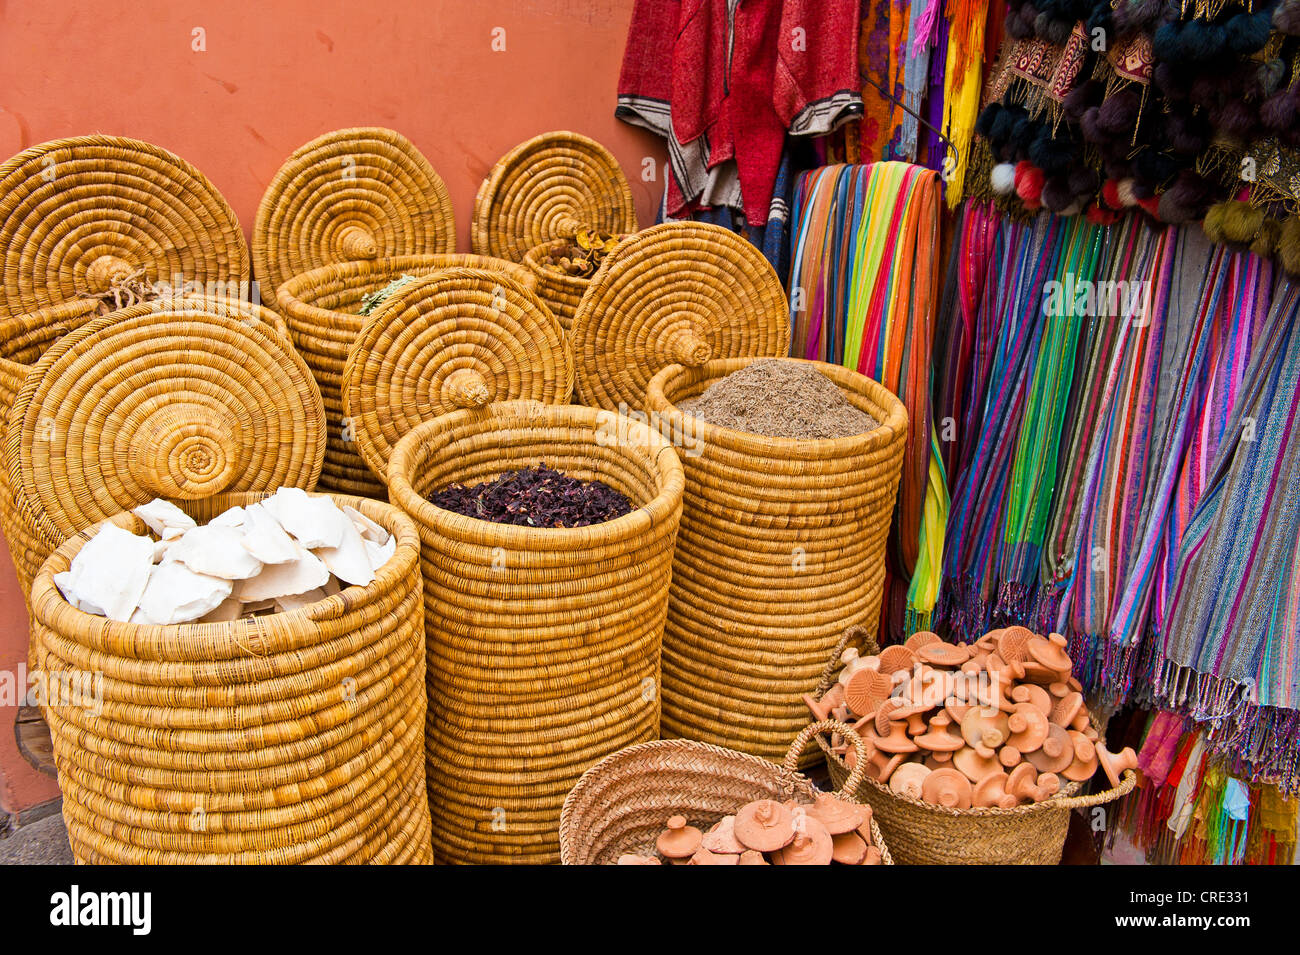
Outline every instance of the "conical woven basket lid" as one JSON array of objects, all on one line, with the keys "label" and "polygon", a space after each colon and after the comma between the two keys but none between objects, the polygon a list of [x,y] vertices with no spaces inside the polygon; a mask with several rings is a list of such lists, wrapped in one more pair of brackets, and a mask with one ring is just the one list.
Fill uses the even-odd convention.
[{"label": "conical woven basket lid", "polygon": [[277,287],[292,276],[324,265],[392,256],[454,252],[455,228],[451,203],[442,179],[415,146],[398,132],[380,126],[336,130],[302,145],[281,166],[261,199],[252,233],[253,263],[263,302],[274,307]]},{"label": "conical woven basket lid", "polygon": [[539,135],[516,146],[496,163],[476,195],[471,235],[472,251],[520,262],[529,250],[557,238],[572,237],[578,230],[591,229],[608,233],[623,233],[637,230],[636,211],[630,186],[614,156],[596,141],[572,131],[555,131]]},{"label": "conical woven basket lid", "polygon": [[141,272],[151,282],[223,283],[235,287],[248,280],[249,253],[233,209],[202,173],[173,153],[143,141],[111,136],[89,136],[50,141],[30,148],[0,164],[0,311],[17,315],[60,304],[82,293],[103,293],[115,282]]},{"label": "conical woven basket lid", "polygon": [[451,411],[516,399],[529,399],[552,404],[567,402],[573,386],[573,357],[560,322],[535,294],[503,274],[473,269],[457,269],[437,273],[400,288],[371,314],[350,353],[343,375],[344,408],[360,454],[372,471],[383,480],[393,447],[415,425]]},{"label": "conical woven basket lid", "polygon": [[196,499],[224,492],[269,490],[288,485],[310,488],[319,476],[325,444],[325,418],[320,394],[305,363],[294,350],[278,316],[263,307],[238,301],[195,297],[145,303],[98,318],[63,337],[38,362],[10,410],[4,460],[19,515],[53,542],[104,518],[155,498]]},{"label": "conical woven basket lid", "polygon": [[576,366],[576,391],[584,402],[610,410],[643,409],[649,379],[669,364],[697,366],[716,358],[784,356],[789,350],[790,328],[787,298],[775,271],[754,245],[727,229],[706,223],[666,222],[624,239],[606,258],[577,309],[571,330]]}]

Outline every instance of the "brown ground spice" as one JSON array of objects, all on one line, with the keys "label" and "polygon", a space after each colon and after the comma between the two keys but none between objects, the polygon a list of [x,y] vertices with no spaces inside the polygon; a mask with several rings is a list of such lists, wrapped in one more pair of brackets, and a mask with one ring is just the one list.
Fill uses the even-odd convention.
[{"label": "brown ground spice", "polygon": [[799,362],[764,358],[715,382],[699,396],[680,403],[678,408],[711,424],[766,436],[806,439],[847,437],[872,431],[880,425],[868,414],[853,406],[833,382],[814,368]]}]

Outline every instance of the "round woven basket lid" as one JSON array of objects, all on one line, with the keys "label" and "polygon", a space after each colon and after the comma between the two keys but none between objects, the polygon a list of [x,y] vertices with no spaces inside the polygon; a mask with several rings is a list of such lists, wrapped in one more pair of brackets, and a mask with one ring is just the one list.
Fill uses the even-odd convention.
[{"label": "round woven basket lid", "polygon": [[454,252],[455,228],[452,207],[444,182],[414,145],[398,132],[378,126],[336,130],[302,145],[281,166],[260,201],[252,233],[252,257],[263,303],[274,307],[277,288],[290,277],[324,265],[392,256]]},{"label": "round woven basket lid", "polygon": [[496,163],[476,194],[471,234],[472,250],[520,263],[529,250],[557,238],[572,237],[578,230],[591,229],[607,233],[627,233],[637,229],[636,211],[630,186],[614,156],[596,141],[573,131],[550,131],[519,144]]},{"label": "round woven basket lid", "polygon": [[310,488],[320,475],[327,429],[319,390],[274,313],[253,304],[204,296],[147,302],[98,318],[63,337],[37,363],[10,410],[4,458],[18,510],[51,540],[58,540],[108,516],[157,498],[199,499],[223,492],[270,490],[289,485]]},{"label": "round woven basket lid", "polygon": [[3,273],[0,283],[0,309],[13,316],[64,303],[81,293],[104,293],[117,281],[141,274],[151,282],[223,283],[237,285],[248,281],[249,251],[232,208],[201,172],[168,150],[138,140],[109,136],[87,136],[50,141],[27,149],[0,165],[0,251]]},{"label": "round woven basket lid", "polygon": [[404,286],[370,315],[350,353],[343,373],[343,405],[355,435],[357,450],[374,473],[386,483],[387,464],[393,448],[415,425],[451,411],[485,406],[489,403],[528,398],[550,404],[566,403],[573,387],[573,357],[560,322],[535,294],[504,274],[474,269],[443,271]]},{"label": "round woven basket lid", "polygon": [[649,379],[671,363],[694,367],[716,358],[785,356],[790,340],[788,304],[782,285],[771,265],[751,243],[725,228],[704,223],[666,222],[624,239],[606,258],[579,305],[571,326],[578,394],[584,402],[610,410],[643,409]]}]

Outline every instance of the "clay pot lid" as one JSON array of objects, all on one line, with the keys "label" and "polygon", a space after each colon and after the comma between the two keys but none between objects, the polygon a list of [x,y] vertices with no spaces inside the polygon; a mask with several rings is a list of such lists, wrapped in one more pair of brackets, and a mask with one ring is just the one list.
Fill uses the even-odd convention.
[{"label": "clay pot lid", "polygon": [[713,853],[739,855],[747,849],[735,836],[734,830],[735,816],[726,816],[707,831],[704,835],[702,841],[702,847]]},{"label": "clay pot lid", "polygon": [[893,687],[890,677],[875,670],[864,668],[855,672],[844,687],[844,698],[851,711],[860,717],[876,711],[880,704],[889,698]]},{"label": "clay pot lid", "polygon": [[955,697],[949,697],[945,702],[945,711],[955,724],[959,725],[967,712],[972,708],[972,704],[962,701]]},{"label": "clay pot lid", "polygon": [[1084,701],[1081,693],[1069,691],[1054,702],[1050,715],[1051,722],[1063,727],[1069,727],[1084,707]]},{"label": "clay pot lid", "polygon": [[616,865],[662,865],[662,862],[658,858],[629,853],[624,853],[618,857]]},{"label": "clay pot lid", "polygon": [[963,716],[961,723],[961,733],[967,744],[973,747],[981,745],[991,748],[996,748],[1005,742],[1009,734],[1008,717],[1000,711],[991,716],[987,709],[972,706]]},{"label": "clay pot lid", "polygon": [[907,648],[915,652],[926,646],[939,642],[942,642],[940,637],[935,633],[927,631],[918,631],[907,638],[903,645]]},{"label": "clay pot lid", "polygon": [[909,762],[901,765],[895,770],[890,779],[888,784],[891,791],[919,800],[922,798],[924,780],[931,774],[932,769],[921,763]]},{"label": "clay pot lid", "polygon": [[903,645],[894,645],[883,649],[879,655],[881,673],[890,674],[900,671],[910,671],[914,666],[917,659],[914,651]]},{"label": "clay pot lid", "polygon": [[1060,791],[1060,779],[1057,774],[1051,773],[1043,773],[1038,776],[1037,781],[1037,785],[1044,799],[1054,795]]},{"label": "clay pot lid", "polygon": [[1030,656],[1043,668],[1060,673],[1068,673],[1072,667],[1072,662],[1067,651],[1068,642],[1064,636],[1058,633],[1053,633],[1048,637],[1035,637],[1028,642],[1027,649]]},{"label": "clay pot lid", "polygon": [[1006,787],[1009,780],[1007,773],[999,771],[988,774],[975,784],[972,794],[972,806],[979,808],[1013,808],[1017,802],[1016,798],[1007,792]]},{"label": "clay pot lid", "polygon": [[751,802],[742,807],[736,814],[733,829],[735,836],[745,847],[763,852],[772,852],[789,844],[794,836],[794,818],[791,810],[775,800],[765,799]]},{"label": "clay pot lid", "polygon": [[940,641],[922,646],[916,653],[917,657],[923,662],[937,666],[950,667],[959,667],[970,658],[969,650],[965,647]]},{"label": "clay pot lid", "polygon": [[1022,762],[1010,770],[1006,786],[1006,790],[1013,793],[1018,789],[1026,785],[1036,785],[1038,773],[1032,764],[1027,762]]},{"label": "clay pot lid", "polygon": [[691,856],[687,864],[692,865],[735,865],[739,863],[740,854],[715,853],[701,847]]},{"label": "clay pot lid", "polygon": [[667,829],[656,839],[656,847],[660,854],[669,859],[688,859],[700,848],[703,834],[699,829],[688,825],[685,816],[675,815],[667,819]]},{"label": "clay pot lid", "polygon": [[963,747],[953,753],[952,760],[953,767],[960,771],[973,784],[977,784],[990,775],[1003,773],[1003,768],[996,754],[991,751],[986,755],[971,747]]},{"label": "clay pot lid", "polygon": [[902,752],[891,754],[881,752],[871,763],[867,771],[868,776],[883,784],[888,783],[897,769],[905,764],[908,754]]},{"label": "clay pot lid", "polygon": [[873,738],[874,745],[883,753],[892,754],[908,754],[918,751],[919,747],[907,734],[906,724],[899,722],[889,724],[888,736],[877,733]]},{"label": "clay pot lid", "polygon": [[866,817],[863,806],[837,797],[828,793],[818,793],[815,797],[812,805],[804,808],[805,814],[821,822],[832,835],[839,835],[857,829]]},{"label": "clay pot lid", "polygon": [[748,849],[740,854],[738,865],[771,865],[762,853],[752,849]]},{"label": "clay pot lid", "polygon": [[1003,745],[998,751],[998,757],[1001,764],[1008,769],[1012,769],[1019,765],[1023,762],[1023,756],[1020,751],[1013,746],[1009,745]]},{"label": "clay pot lid", "polygon": [[930,752],[925,755],[924,764],[927,768],[936,769],[951,765],[952,756],[952,752]]},{"label": "clay pot lid", "polygon": [[867,853],[869,847],[866,841],[855,831],[832,835],[832,860],[837,863],[848,865],[856,865],[861,864]]},{"label": "clay pot lid", "polygon": [[915,743],[921,748],[931,752],[952,752],[961,748],[965,745],[963,737],[958,733],[952,731],[953,720],[946,712],[942,711],[930,719],[927,732],[913,738]]},{"label": "clay pot lid", "polygon": [[1130,769],[1134,770],[1138,769],[1137,755],[1131,747],[1126,747],[1117,754],[1111,753],[1104,744],[1098,743],[1095,748],[1098,760],[1112,787],[1119,787],[1123,772]]},{"label": "clay pot lid", "polygon": [[987,632],[982,636],[975,640],[972,646],[984,652],[991,652],[997,650],[997,645],[1003,631],[999,629],[995,629]]},{"label": "clay pot lid", "polygon": [[997,645],[997,651],[1000,658],[1008,663],[1022,662],[1029,657],[1028,649],[1029,643],[1035,636],[1030,630],[1021,626],[1014,626],[1005,629],[998,638]]},{"label": "clay pot lid", "polygon": [[1074,748],[1067,731],[1054,723],[1048,723],[1049,734],[1039,749],[1025,754],[1025,758],[1041,773],[1061,773],[1074,761]]},{"label": "clay pot lid", "polygon": [[957,769],[945,767],[931,772],[925,779],[922,789],[923,799],[928,802],[948,808],[960,809],[969,808],[971,804],[972,788],[970,780]]},{"label": "clay pot lid", "polygon": [[773,852],[772,863],[776,865],[829,865],[833,859],[834,845],[832,836],[823,824],[814,817],[805,816],[802,825],[788,845]]},{"label": "clay pot lid", "polygon": [[860,865],[880,865],[883,861],[882,853],[875,845],[870,845]]},{"label": "clay pot lid", "polygon": [[1034,684],[1020,684],[1013,688],[1011,694],[1011,700],[1017,703],[1030,703],[1046,717],[1050,718],[1054,708],[1054,700],[1050,693],[1041,686]]},{"label": "clay pot lid", "polygon": [[1010,734],[1005,742],[1023,753],[1033,752],[1041,747],[1049,735],[1049,721],[1036,704],[1027,702],[1015,704],[1015,708],[1008,718],[1008,727]]}]

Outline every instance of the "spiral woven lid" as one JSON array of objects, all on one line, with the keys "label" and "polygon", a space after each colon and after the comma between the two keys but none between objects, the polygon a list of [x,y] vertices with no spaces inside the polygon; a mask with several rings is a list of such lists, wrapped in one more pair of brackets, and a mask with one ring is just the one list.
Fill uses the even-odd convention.
[{"label": "spiral woven lid", "polygon": [[584,402],[610,410],[643,409],[648,383],[659,370],[674,363],[694,368],[716,358],[785,356],[790,340],[788,304],[779,279],[770,264],[752,244],[725,228],[704,223],[668,222],[625,238],[607,257],[579,305],[571,327],[578,393]]},{"label": "spiral woven lid", "polygon": [[343,377],[344,408],[355,434],[357,450],[374,473],[385,481],[388,460],[395,445],[415,425],[451,411],[516,399],[530,399],[551,404],[567,402],[573,386],[573,358],[560,321],[533,293],[504,274],[474,269],[458,269],[440,272],[407,285],[389,298],[369,317],[348,358]]},{"label": "spiral woven lid", "polygon": [[320,394],[305,363],[295,352],[277,316],[262,307],[233,300],[193,297],[145,303],[95,319],[60,339],[38,362],[11,408],[4,456],[17,510],[52,541],[156,497],[197,499],[228,491],[256,491],[288,486],[311,487],[319,476],[325,444],[325,419]]},{"label": "spiral woven lid", "polygon": [[0,309],[13,316],[63,303],[82,293],[103,293],[115,282],[142,272],[150,282],[172,282],[178,275],[188,282],[240,283],[248,281],[249,253],[234,212],[213,185],[193,166],[165,149],[138,140],[109,136],[88,136],[50,141],[27,149],[0,165],[0,252],[3,274],[0,284]]},{"label": "spiral woven lid", "polygon": [[496,163],[476,194],[471,234],[472,251],[520,262],[529,250],[558,238],[571,237],[579,230],[590,229],[608,233],[625,233],[637,229],[636,211],[630,186],[614,156],[596,141],[572,131],[552,131],[520,143]]},{"label": "spiral woven lid", "polygon": [[403,135],[383,127],[339,129],[312,140],[295,151],[279,169],[260,201],[252,233],[253,264],[264,304],[274,306],[278,287],[290,277],[324,265],[400,255],[451,253],[455,245],[454,217],[446,186],[424,156]]}]

